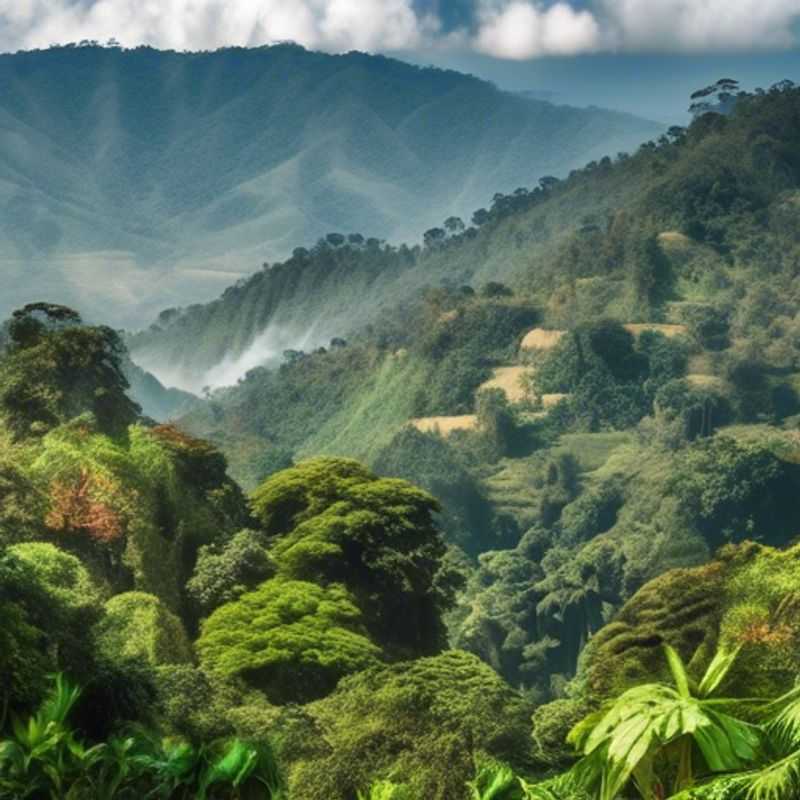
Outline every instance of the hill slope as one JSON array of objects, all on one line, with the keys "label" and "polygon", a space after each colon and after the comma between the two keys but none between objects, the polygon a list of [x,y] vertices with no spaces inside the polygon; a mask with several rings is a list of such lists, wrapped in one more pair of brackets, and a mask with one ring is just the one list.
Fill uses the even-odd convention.
[{"label": "hill slope", "polygon": [[545,173],[562,174],[604,152],[628,149],[659,131],[656,125],[620,113],[566,108],[507,94],[476,78],[356,53],[336,57],[287,46],[191,53],[70,47],[0,56],[0,262],[12,288],[0,300],[0,315],[45,293],[79,305],[97,319],[133,327],[168,305],[207,299],[266,259],[283,258],[297,245],[335,230],[363,230],[384,238],[414,238],[440,216],[463,214],[487,200],[488,187],[508,191]]}]

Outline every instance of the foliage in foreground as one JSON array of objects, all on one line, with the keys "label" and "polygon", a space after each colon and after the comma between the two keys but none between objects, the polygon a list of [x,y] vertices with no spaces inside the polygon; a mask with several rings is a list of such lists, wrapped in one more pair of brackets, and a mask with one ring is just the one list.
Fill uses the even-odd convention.
[{"label": "foliage in foreground", "polygon": [[81,691],[58,675],[52,691],[36,712],[26,720],[14,719],[10,736],[0,741],[0,796],[17,800],[48,798],[52,800],[126,800],[144,797],[166,800],[212,800],[216,798],[259,798],[263,800],[278,800],[285,797],[279,772],[272,751],[264,742],[252,744],[236,739],[211,743],[197,747],[179,739],[163,739],[140,730],[91,745],[81,740],[68,718],[81,697]]}]

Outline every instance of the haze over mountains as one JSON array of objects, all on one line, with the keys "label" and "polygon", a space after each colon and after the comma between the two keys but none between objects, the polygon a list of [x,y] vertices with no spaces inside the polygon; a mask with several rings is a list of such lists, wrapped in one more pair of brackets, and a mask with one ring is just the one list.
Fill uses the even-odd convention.
[{"label": "haze over mountains", "polygon": [[472,77],[356,53],[333,57],[283,45],[266,48],[184,53],[93,47],[68,47],[0,56],[0,267],[6,280],[0,316],[28,301],[52,298],[81,307],[87,318],[127,327],[141,326],[166,307],[210,299],[267,260],[286,258],[295,246],[311,243],[332,230],[397,240],[419,241],[422,231],[453,213],[466,218],[496,192],[534,184],[542,174],[562,175],[600,156],[632,149],[661,130],[655,124],[616,112],[562,107],[508,93]]}]

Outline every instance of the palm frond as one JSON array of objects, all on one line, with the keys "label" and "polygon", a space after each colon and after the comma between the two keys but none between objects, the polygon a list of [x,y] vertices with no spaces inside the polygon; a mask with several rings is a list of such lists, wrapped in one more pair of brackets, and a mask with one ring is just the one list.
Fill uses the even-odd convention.
[{"label": "palm frond", "polygon": [[680,655],[670,646],[664,643],[663,648],[670,671],[674,682],[681,697],[687,698],[691,696],[690,685],[690,679]]},{"label": "palm frond", "polygon": [[727,651],[723,649],[719,649],[712,660],[699,684],[697,691],[697,695],[702,698],[706,698],[713,694],[725,679],[739,654],[741,648],[738,647],[731,651]]}]

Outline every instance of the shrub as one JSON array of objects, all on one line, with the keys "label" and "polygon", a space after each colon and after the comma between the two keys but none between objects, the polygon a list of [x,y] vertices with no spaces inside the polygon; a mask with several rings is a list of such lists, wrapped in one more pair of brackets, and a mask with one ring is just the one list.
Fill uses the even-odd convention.
[{"label": "shrub", "polygon": [[472,774],[475,756],[482,752],[521,768],[529,765],[529,723],[531,707],[489,667],[474,656],[460,651],[449,651],[437,656],[368,670],[343,680],[334,694],[306,708],[325,732],[331,753],[294,761],[289,767],[290,791],[298,792],[307,800],[349,800],[358,790],[390,775],[393,781],[406,784],[412,797],[440,800],[464,797],[466,778]]},{"label": "shrub", "polygon": [[106,603],[104,617],[94,628],[96,646],[101,656],[111,663],[119,663],[129,659],[136,659],[151,665],[190,663],[193,659],[191,646],[180,619],[155,596],[140,592],[127,592],[114,597]]},{"label": "shrub", "polygon": [[255,531],[243,530],[234,535],[229,541],[221,545],[200,547],[193,577],[188,581],[186,588],[189,598],[193,601],[201,616],[207,615],[220,605],[236,599],[248,590],[253,588],[274,574],[274,567],[264,546],[263,536]]},{"label": "shrub", "polygon": [[367,638],[359,610],[348,591],[339,585],[322,587],[312,583],[275,578],[262,584],[259,588],[219,608],[203,623],[201,635],[196,644],[202,665],[210,672],[226,679],[239,678],[262,691],[274,703],[303,702],[323,696],[332,690],[342,676],[369,666],[380,657],[380,649]]}]

